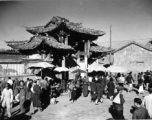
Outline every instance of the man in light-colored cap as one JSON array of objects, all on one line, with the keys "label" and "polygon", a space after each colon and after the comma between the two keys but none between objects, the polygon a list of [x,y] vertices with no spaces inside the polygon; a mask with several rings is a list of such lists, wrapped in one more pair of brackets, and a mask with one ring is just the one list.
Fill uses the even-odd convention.
[{"label": "man in light-colored cap", "polygon": [[11,86],[12,88],[13,83],[13,79],[12,81],[11,77],[8,77],[8,79],[7,84],[8,82]]}]

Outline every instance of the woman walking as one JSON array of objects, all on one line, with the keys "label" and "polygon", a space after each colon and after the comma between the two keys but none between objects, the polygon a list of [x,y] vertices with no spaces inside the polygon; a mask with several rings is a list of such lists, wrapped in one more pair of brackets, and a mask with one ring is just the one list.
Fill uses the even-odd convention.
[{"label": "woman walking", "polygon": [[91,84],[90,82],[91,94],[91,102],[94,102],[95,101],[97,96],[96,95],[96,84],[95,77],[93,77]]},{"label": "woman walking", "polygon": [[114,96],[115,85],[113,81],[113,78],[110,78],[110,80],[107,85],[107,92],[108,90],[107,97],[108,99],[112,100],[113,94]]},{"label": "woman walking", "polygon": [[100,102],[102,103],[104,101],[100,99],[102,99],[103,91],[104,90],[103,86],[97,77],[95,78],[96,82],[96,91],[97,95],[96,104],[97,106],[99,101]]},{"label": "woman walking", "polygon": [[41,97],[41,89],[38,83],[38,81],[34,81],[35,85],[34,83],[33,89],[32,100],[34,110],[35,112],[35,108],[39,110],[40,111],[42,111],[41,102],[40,95]]},{"label": "woman walking", "polygon": [[83,85],[83,91],[82,89],[83,93],[83,96],[86,97],[88,96],[88,88],[87,79],[85,75]]},{"label": "woman walking", "polygon": [[24,107],[25,103],[24,105],[26,98],[26,92],[24,84],[24,81],[20,81],[19,94],[20,108],[21,113],[24,113],[25,111],[25,105]]}]

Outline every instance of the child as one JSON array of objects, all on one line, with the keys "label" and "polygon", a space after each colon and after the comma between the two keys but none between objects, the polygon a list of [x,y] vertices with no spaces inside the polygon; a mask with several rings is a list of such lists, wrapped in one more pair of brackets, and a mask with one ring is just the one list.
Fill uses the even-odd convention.
[{"label": "child", "polygon": [[51,102],[52,105],[56,104],[56,100],[57,94],[56,88],[54,89],[52,89]]},{"label": "child", "polygon": [[122,94],[123,88],[122,86],[118,86],[117,89],[117,93],[114,94],[113,105],[116,113],[115,116],[116,114],[116,119],[124,119],[123,112],[123,105],[125,101]]},{"label": "child", "polygon": [[76,92],[77,94],[77,88],[75,87],[74,86],[71,92],[71,97],[70,102],[72,99],[73,104],[76,99],[76,94],[77,96]]},{"label": "child", "polygon": [[135,98],[134,101],[134,106],[138,109],[135,110],[133,114],[132,119],[150,119],[150,118],[149,114],[147,110],[141,106],[142,102],[143,101],[139,98]]}]

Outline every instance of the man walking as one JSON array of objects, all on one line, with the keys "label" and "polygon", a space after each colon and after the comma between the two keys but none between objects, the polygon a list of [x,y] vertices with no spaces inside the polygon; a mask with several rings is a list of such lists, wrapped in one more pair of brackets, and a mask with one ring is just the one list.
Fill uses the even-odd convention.
[{"label": "man walking", "polygon": [[122,94],[123,88],[122,86],[118,86],[117,89],[118,92],[114,94],[113,105],[116,113],[115,116],[116,114],[116,119],[124,119],[123,112],[123,105],[125,101]]},{"label": "man walking", "polygon": [[129,87],[128,90],[128,92],[132,91],[133,84],[133,80],[134,81],[132,76],[132,72],[130,72],[126,79],[127,82]]},{"label": "man walking", "polygon": [[3,90],[1,100],[3,109],[4,108],[5,108],[6,105],[8,117],[10,118],[11,116],[11,106],[13,99],[13,93],[9,83],[7,83],[6,86],[7,87]]}]

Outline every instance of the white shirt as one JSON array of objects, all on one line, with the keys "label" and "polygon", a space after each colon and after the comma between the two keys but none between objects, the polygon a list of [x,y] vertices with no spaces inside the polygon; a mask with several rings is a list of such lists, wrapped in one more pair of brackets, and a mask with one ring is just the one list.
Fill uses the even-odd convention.
[{"label": "white shirt", "polygon": [[13,100],[13,94],[12,89],[9,89],[5,88],[2,93],[1,101],[4,100],[2,101],[10,100],[11,103]]},{"label": "white shirt", "polygon": [[125,78],[123,77],[119,77],[119,83],[124,83],[125,82]]},{"label": "white shirt", "polygon": [[143,104],[148,111],[148,112],[150,116],[151,119],[152,117],[152,94],[148,94],[150,95],[144,97],[143,102]]}]

